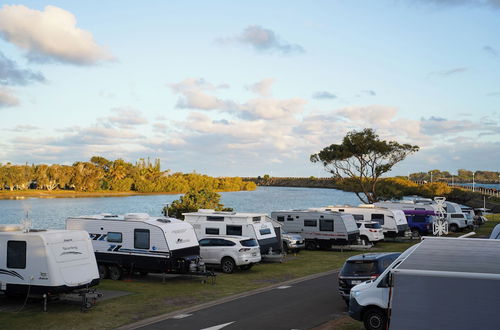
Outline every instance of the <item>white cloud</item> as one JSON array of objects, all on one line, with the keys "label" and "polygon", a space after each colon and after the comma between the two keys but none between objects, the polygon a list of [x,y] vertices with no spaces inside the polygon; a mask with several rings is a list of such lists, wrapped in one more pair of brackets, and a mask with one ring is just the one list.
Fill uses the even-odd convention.
[{"label": "white cloud", "polygon": [[274,78],[267,78],[265,79],[264,79],[259,82],[247,87],[247,89],[264,97],[270,96],[271,94],[271,88],[275,80]]},{"label": "white cloud", "polygon": [[0,87],[0,108],[5,107],[11,107],[19,105],[20,103],[19,99],[13,95],[13,92],[9,89]]},{"label": "white cloud", "polygon": [[304,48],[297,44],[292,44],[282,40],[277,36],[275,32],[258,25],[251,25],[246,28],[238,35],[234,37],[216,39],[216,41],[223,44],[227,44],[240,43],[249,45],[257,51],[264,52],[275,51],[284,54],[301,53],[305,52]]},{"label": "white cloud", "polygon": [[113,125],[116,125],[121,128],[130,128],[133,126],[147,124],[148,120],[143,116],[141,112],[135,109],[128,107],[124,107],[120,108],[115,108],[111,110],[114,114],[110,116],[103,118]]},{"label": "white cloud", "polygon": [[7,41],[27,51],[27,56],[29,60],[37,62],[48,62],[52,61],[83,65],[89,65],[114,59],[110,53],[95,42],[91,33],[76,27],[76,17],[71,13],[63,9],[53,6],[46,6],[43,11],[31,9],[23,5],[4,5],[0,11],[0,36]]}]

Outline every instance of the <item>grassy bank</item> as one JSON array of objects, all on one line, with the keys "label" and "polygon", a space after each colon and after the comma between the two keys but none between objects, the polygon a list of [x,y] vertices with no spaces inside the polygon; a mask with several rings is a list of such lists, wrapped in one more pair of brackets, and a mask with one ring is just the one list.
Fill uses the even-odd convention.
[{"label": "grassy bank", "polygon": [[[29,304],[21,313],[7,312],[0,312],[0,325],[15,329],[83,329],[109,329],[146,318],[184,308],[239,293],[267,286],[284,281],[338,268],[342,265],[346,258],[361,252],[307,251],[303,251],[295,256],[289,256],[286,262],[281,264],[263,264],[257,265],[249,271],[230,274],[222,274],[217,276],[216,285],[202,284],[200,279],[183,277],[169,278],[163,284],[160,276],[137,277],[131,281],[117,281],[105,280],[99,285],[99,289],[126,291],[133,292],[130,295],[100,302],[89,313],[80,313],[77,305],[55,302],[49,305],[49,312],[42,313],[40,304]],[[402,251],[413,243],[383,243],[374,250],[381,251]],[[21,298],[19,305],[24,302]]]}]

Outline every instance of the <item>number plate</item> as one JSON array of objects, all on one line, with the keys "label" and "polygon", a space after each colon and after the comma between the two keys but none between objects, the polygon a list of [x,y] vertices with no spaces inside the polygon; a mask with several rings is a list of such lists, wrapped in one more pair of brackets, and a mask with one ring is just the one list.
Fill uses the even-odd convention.
[{"label": "number plate", "polygon": [[350,282],[352,283],[350,284],[356,285],[362,283],[362,281],[360,280],[354,280]]}]

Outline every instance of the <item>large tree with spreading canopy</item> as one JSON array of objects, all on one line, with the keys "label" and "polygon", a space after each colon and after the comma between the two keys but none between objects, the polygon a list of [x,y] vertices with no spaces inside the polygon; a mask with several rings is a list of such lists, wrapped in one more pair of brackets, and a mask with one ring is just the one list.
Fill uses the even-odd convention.
[{"label": "large tree with spreading canopy", "polygon": [[318,153],[310,156],[310,160],[314,163],[320,162],[325,168],[329,172],[337,178],[350,178],[356,185],[355,193],[363,203],[372,203],[378,201],[377,190],[377,183],[382,175],[390,171],[394,165],[402,161],[410,154],[419,150],[419,146],[407,144],[400,144],[395,141],[389,141],[381,140],[372,128],[367,128],[361,131],[350,131],[343,139],[342,144],[332,144],[326,147]]}]

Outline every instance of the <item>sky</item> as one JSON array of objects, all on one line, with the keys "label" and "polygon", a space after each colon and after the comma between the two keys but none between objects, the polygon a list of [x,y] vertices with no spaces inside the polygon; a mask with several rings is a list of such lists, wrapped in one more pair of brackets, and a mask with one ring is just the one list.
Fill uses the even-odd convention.
[{"label": "sky", "polygon": [[310,162],[310,156],[327,146],[339,143],[348,131],[373,128],[381,138],[420,146],[420,150],[396,166],[389,175],[399,175],[435,169],[455,172],[459,169],[500,171],[500,0],[260,1],[90,1],[29,1],[0,4],[0,163],[71,164],[76,161],[87,161],[94,155],[134,162],[141,158],[160,158],[163,170],[202,173],[217,176],[328,176],[321,166]]}]

